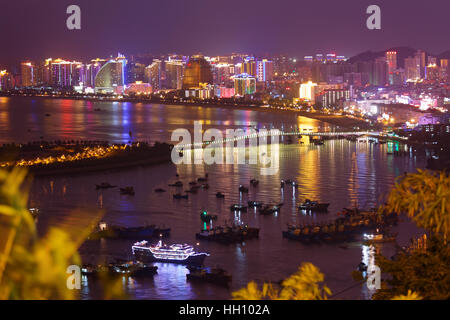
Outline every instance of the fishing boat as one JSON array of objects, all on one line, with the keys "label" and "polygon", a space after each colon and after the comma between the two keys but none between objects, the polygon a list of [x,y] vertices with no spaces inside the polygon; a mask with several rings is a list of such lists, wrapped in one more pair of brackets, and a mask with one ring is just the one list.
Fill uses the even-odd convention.
[{"label": "fishing boat", "polygon": [[247,207],[239,204],[234,204],[230,206],[230,210],[233,211],[238,211],[247,212]]},{"label": "fishing boat", "polygon": [[219,268],[203,268],[199,267],[189,266],[188,268],[190,273],[186,275],[187,280],[192,281],[196,281],[216,284],[221,286],[228,287],[230,286],[232,280],[232,276],[223,269]]},{"label": "fishing boat", "polygon": [[196,234],[196,238],[202,240],[213,241],[218,242],[224,244],[229,244],[242,242],[246,240],[254,239],[259,237],[259,229],[246,226],[236,225],[231,226],[218,226],[213,228],[209,228],[202,230]]},{"label": "fishing boat", "polygon": [[280,208],[278,206],[274,205],[267,205],[259,209],[259,214],[264,215],[269,215],[273,214],[278,213],[280,212]]},{"label": "fishing boat", "polygon": [[114,185],[109,184],[111,183],[105,182],[100,183],[102,184],[97,184],[96,187],[97,191],[99,189],[105,189],[118,187]]},{"label": "fishing boat", "polygon": [[158,266],[149,265],[142,263],[137,263],[130,261],[131,262],[102,265],[96,265],[86,264],[82,266],[81,271],[83,275],[90,277],[98,277],[101,273],[105,273],[111,276],[139,277],[151,277],[157,273]]},{"label": "fishing boat", "polygon": [[141,262],[161,262],[194,265],[202,265],[204,260],[210,254],[202,252],[196,252],[192,246],[187,244],[175,244],[169,245],[163,244],[161,240],[156,245],[150,245],[146,240],[135,243],[132,247],[132,252],[136,259]]},{"label": "fishing boat", "polygon": [[307,211],[322,212],[326,212],[328,209],[329,203],[320,203],[316,201],[312,201],[308,199],[307,199],[298,207],[300,211],[301,210]]},{"label": "fishing boat", "polygon": [[188,195],[186,194],[187,195],[183,195],[179,193],[178,194],[174,194],[173,197],[175,199],[188,199]]},{"label": "fishing boat", "polygon": [[392,234],[385,234],[381,232],[377,232],[374,234],[364,234],[363,237],[363,242],[368,244],[377,243],[394,242],[396,239],[397,234],[396,233]]},{"label": "fishing boat", "polygon": [[167,185],[169,186],[174,187],[181,187],[183,186],[183,182],[181,181],[176,181],[175,183],[171,184]]},{"label": "fishing boat", "polygon": [[262,202],[254,201],[248,201],[248,207],[258,208],[263,206],[263,203]]},{"label": "fishing boat", "polygon": [[246,193],[248,193],[248,188],[241,185],[239,187],[239,192]]},{"label": "fishing boat", "polygon": [[213,220],[217,220],[217,215],[210,215],[206,212],[208,211],[202,211],[204,212],[200,213],[200,217],[203,222],[207,222],[208,223],[212,221]]},{"label": "fishing boat", "polygon": [[120,189],[120,194],[125,195],[135,195],[135,192],[133,187],[131,186],[127,186],[129,187],[121,188]]}]

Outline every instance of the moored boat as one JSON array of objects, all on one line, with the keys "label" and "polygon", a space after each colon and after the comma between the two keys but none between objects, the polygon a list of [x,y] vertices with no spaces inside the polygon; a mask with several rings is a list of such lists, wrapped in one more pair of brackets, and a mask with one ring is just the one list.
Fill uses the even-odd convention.
[{"label": "moored boat", "polygon": [[230,210],[233,211],[238,211],[247,212],[247,207],[239,204],[234,204],[230,206]]},{"label": "moored boat", "polygon": [[316,201],[312,201],[308,199],[307,199],[298,207],[300,211],[301,210],[318,212],[326,212],[328,209],[329,203],[320,203]]},{"label": "moored boat", "polygon": [[216,284],[226,287],[230,287],[229,286],[232,280],[232,276],[230,275],[224,270],[220,268],[212,268],[188,267],[190,273],[186,275],[187,280],[192,281],[198,281]]},{"label": "moored boat", "polygon": [[166,245],[160,240],[157,244],[151,245],[146,241],[137,242],[132,247],[133,254],[138,261],[143,262],[161,262],[194,265],[202,265],[204,260],[210,254],[202,252],[196,252],[192,246],[187,244],[178,244]]},{"label": "moored boat", "polygon": [[135,195],[135,192],[133,187],[131,186],[127,186],[129,187],[120,188],[120,194],[125,195]]}]

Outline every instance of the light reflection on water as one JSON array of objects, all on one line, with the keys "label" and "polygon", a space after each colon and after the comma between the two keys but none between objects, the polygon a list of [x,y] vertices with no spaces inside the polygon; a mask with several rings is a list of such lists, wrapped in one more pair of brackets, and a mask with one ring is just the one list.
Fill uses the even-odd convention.
[{"label": "light reflection on water", "polygon": [[[315,263],[325,275],[325,282],[335,293],[355,284],[350,274],[364,258],[361,243],[333,245],[306,245],[281,238],[287,223],[309,223],[332,220],[343,207],[350,207],[356,204],[367,208],[378,205],[397,176],[425,166],[425,159],[387,154],[392,150],[403,148],[395,144],[378,145],[340,140],[328,141],[322,146],[309,145],[307,137],[303,137],[304,144],[281,145],[279,152],[279,171],[270,176],[262,176],[258,164],[236,165],[170,164],[80,175],[35,178],[30,195],[30,207],[40,208],[39,233],[45,232],[49,226],[68,218],[70,223],[76,223],[83,218],[69,214],[76,208],[102,208],[106,212],[104,219],[107,223],[128,226],[142,225],[146,223],[170,226],[173,233],[168,243],[196,243],[195,235],[203,226],[198,214],[203,210],[219,216],[214,225],[237,220],[260,228],[260,238],[237,245],[226,246],[216,243],[200,242],[200,250],[212,253],[204,262],[210,266],[219,265],[233,275],[231,290],[237,290],[251,281],[278,281],[295,272],[302,262]],[[117,142],[128,142],[130,130],[134,139],[168,141],[173,130],[184,127],[192,131],[194,120],[202,120],[205,128],[216,127],[221,130],[251,125],[260,128],[265,127],[297,126],[302,130],[329,130],[332,126],[318,121],[286,114],[212,108],[116,103],[36,99],[31,107],[31,99],[0,98],[0,142],[39,140],[40,135],[49,140],[64,139],[107,140]],[[123,283],[131,297],[139,299],[230,299],[230,290],[210,285],[186,282],[186,267],[177,265],[161,265],[153,280],[130,279]],[[132,241],[120,240],[87,241],[80,250],[84,263],[104,262],[116,258],[129,258]],[[230,212],[229,205],[236,203],[247,204],[248,200],[277,203],[284,202],[279,216],[261,216],[253,210],[243,213]],[[209,174],[209,189],[190,194],[188,200],[173,200],[172,194],[186,190],[189,182],[205,175]],[[331,203],[327,214],[298,212],[297,205],[306,199]],[[133,197],[120,195],[117,189],[95,190],[95,184],[105,181],[120,186],[133,186],[137,194]],[[354,287],[337,298],[367,298],[367,289]],[[410,224],[403,223],[394,229],[405,242],[415,230]],[[99,298],[101,294],[94,282],[89,280],[89,288],[82,291],[83,298]],[[280,189],[280,179],[294,179],[299,185],[298,189],[287,187]],[[177,189],[166,186],[178,179],[184,181],[185,187]],[[238,193],[239,184],[249,187],[249,194]],[[393,247],[384,243],[382,250],[388,257]],[[251,178],[260,180],[257,188],[248,185]],[[168,193],[153,193],[154,188],[165,188]],[[217,199],[215,195],[218,190],[225,194],[225,199]],[[43,116],[48,112],[50,117]]]}]

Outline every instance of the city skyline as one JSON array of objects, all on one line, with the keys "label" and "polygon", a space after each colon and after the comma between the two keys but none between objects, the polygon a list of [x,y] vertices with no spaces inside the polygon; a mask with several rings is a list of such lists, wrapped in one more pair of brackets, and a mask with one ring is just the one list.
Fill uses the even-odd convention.
[{"label": "city skyline", "polygon": [[[47,56],[58,56],[70,59],[103,56],[126,49],[126,54],[176,52],[185,52],[188,56],[200,52],[209,55],[216,55],[234,52],[247,52],[260,55],[271,54],[284,54],[300,57],[317,52],[339,52],[349,57],[368,50],[376,51],[398,46],[408,46],[429,51],[436,56],[450,49],[444,39],[450,23],[444,14],[450,9],[450,4],[432,0],[424,4],[417,1],[398,1],[394,3],[380,0],[382,30],[367,30],[365,23],[368,16],[364,11],[372,2],[366,1],[347,0],[346,4],[330,2],[317,4],[300,1],[281,1],[275,10],[265,1],[246,1],[242,3],[232,0],[222,4],[197,1],[183,3],[178,1],[147,1],[135,0],[131,4],[108,0],[108,7],[103,1],[91,2],[81,0],[76,3],[81,9],[82,19],[81,30],[69,31],[65,26],[67,3],[51,0],[52,5],[41,8],[39,4],[26,1],[5,4],[1,19],[6,28],[0,28],[0,35],[9,49],[0,53],[0,65],[10,65],[24,59],[37,59]],[[10,28],[5,26],[13,26],[19,20],[20,27]],[[25,4],[29,10],[23,10]]]}]

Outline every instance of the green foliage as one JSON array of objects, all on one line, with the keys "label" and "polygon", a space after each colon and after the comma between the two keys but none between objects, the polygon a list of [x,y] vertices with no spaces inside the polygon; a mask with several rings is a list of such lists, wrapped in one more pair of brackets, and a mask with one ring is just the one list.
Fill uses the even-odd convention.
[{"label": "green foliage", "polygon": [[450,250],[448,244],[445,244],[442,238],[435,236],[428,240],[427,250],[418,250],[411,253],[406,252],[402,252],[397,255],[393,261],[380,255],[376,257],[378,265],[384,273],[388,273],[390,277],[383,282],[382,289],[378,290],[374,295],[373,299],[392,299],[393,297],[407,294],[410,290],[414,292],[424,299],[429,300],[443,300],[450,299],[450,274],[449,270],[450,262]]},{"label": "green foliage", "polygon": [[[0,170],[0,299],[27,299],[31,300],[52,299],[72,299],[77,298],[77,290],[68,290],[67,285],[68,274],[66,273],[68,265],[80,265],[81,261],[77,251],[79,247],[91,232],[93,227],[101,217],[102,211],[79,211],[72,213],[78,217],[75,224],[72,218],[70,225],[64,221],[60,221],[58,226],[50,228],[46,235],[41,238],[37,236],[36,229],[33,218],[27,208],[27,201],[28,197],[27,188],[23,186],[26,176],[26,170],[14,168],[11,172]],[[106,298],[122,297],[122,289],[118,290],[116,282],[109,281],[105,286],[114,290],[108,291]]]},{"label": "green foliage", "polygon": [[410,174],[400,178],[389,195],[387,203],[384,208],[390,212],[401,213],[406,213],[419,226],[433,232],[440,233],[448,237],[450,229],[450,178],[448,174],[444,172],[437,174],[428,171],[418,170],[418,173]]},{"label": "green foliage", "polygon": [[416,293],[411,291],[412,290],[408,290],[407,294],[405,295],[400,295],[393,298],[390,300],[422,300],[422,297]]},{"label": "green foliage", "polygon": [[331,295],[330,289],[324,285],[320,285],[324,280],[324,276],[317,267],[310,263],[304,263],[299,269],[298,271],[286,279],[281,284],[281,288],[276,288],[270,283],[264,283],[262,290],[259,290],[257,284],[252,281],[246,287],[232,293],[233,299],[238,300],[260,300],[264,299],[277,300],[320,300],[327,299],[327,296]]}]

